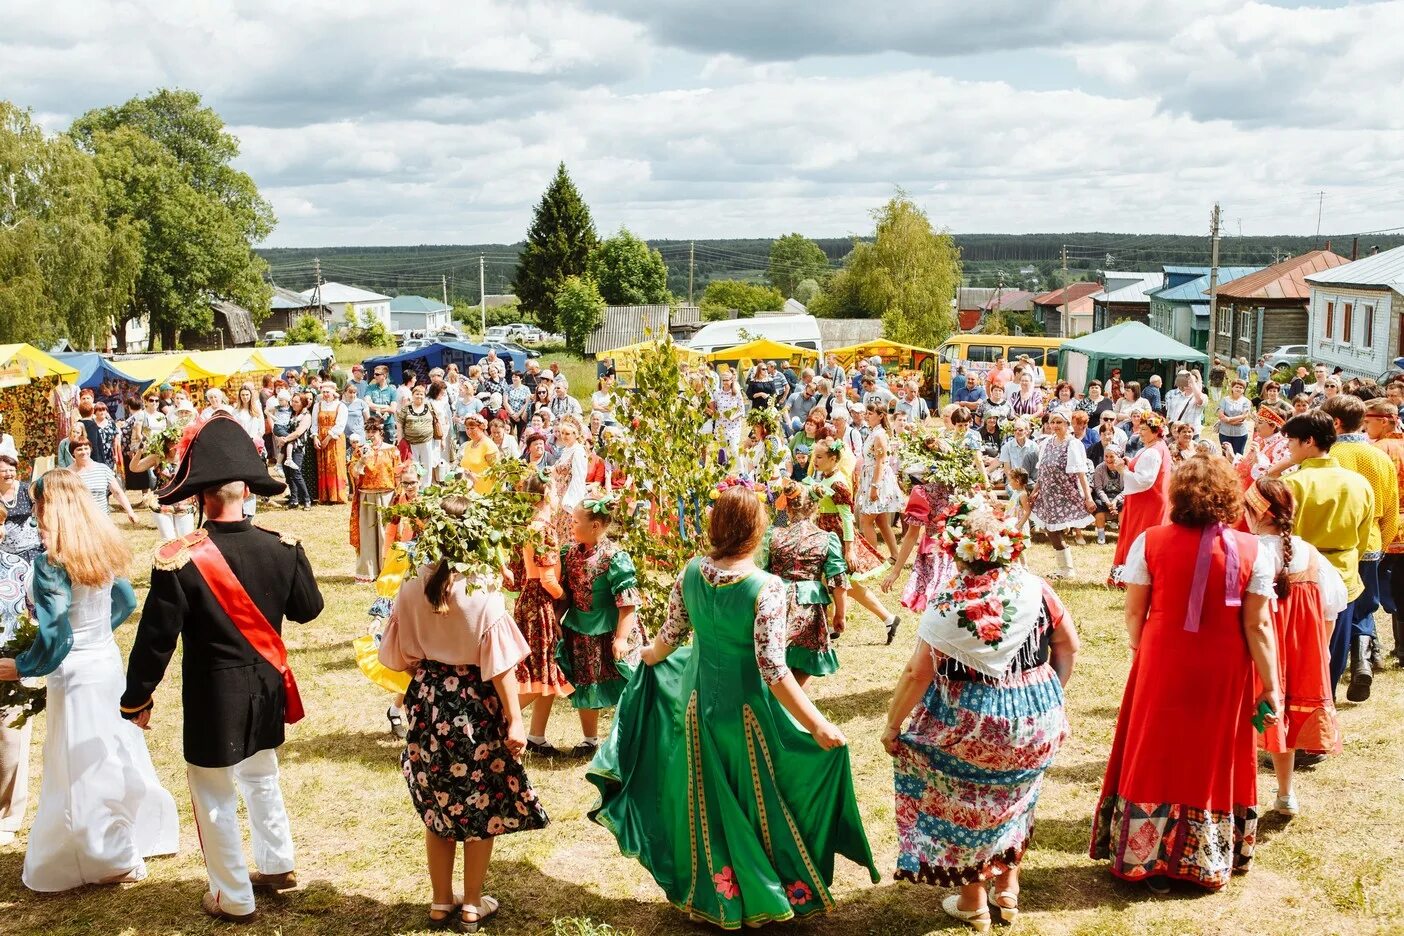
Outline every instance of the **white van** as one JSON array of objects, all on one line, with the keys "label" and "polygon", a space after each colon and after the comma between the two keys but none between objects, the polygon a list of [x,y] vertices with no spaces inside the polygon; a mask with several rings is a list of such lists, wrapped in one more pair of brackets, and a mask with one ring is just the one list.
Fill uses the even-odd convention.
[{"label": "white van", "polygon": [[764,338],[816,351],[822,359],[823,351],[821,334],[814,315],[782,315],[778,316],[762,316],[714,322],[702,326],[692,337],[688,345],[691,350],[705,354],[737,346],[758,338]]}]

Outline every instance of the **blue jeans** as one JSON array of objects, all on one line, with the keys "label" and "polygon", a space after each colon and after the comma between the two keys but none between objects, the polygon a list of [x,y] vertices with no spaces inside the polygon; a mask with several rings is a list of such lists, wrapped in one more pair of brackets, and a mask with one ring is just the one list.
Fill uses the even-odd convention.
[{"label": "blue jeans", "polygon": [[1234,436],[1226,436],[1220,435],[1219,440],[1224,443],[1227,443],[1235,454],[1239,455],[1243,454],[1246,442],[1248,437],[1246,435]]},{"label": "blue jeans", "polygon": [[312,500],[302,472],[290,463],[284,465],[284,474],[289,488],[288,497],[291,506],[306,505],[312,505]]}]

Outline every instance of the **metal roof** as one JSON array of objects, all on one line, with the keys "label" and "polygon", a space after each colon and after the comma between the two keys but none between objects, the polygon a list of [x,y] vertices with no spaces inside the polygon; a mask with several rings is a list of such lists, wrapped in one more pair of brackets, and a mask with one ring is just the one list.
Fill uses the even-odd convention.
[{"label": "metal roof", "polygon": [[1058,306],[1068,302],[1073,302],[1102,292],[1101,284],[1094,282],[1085,281],[1070,284],[1066,287],[1043,293],[1032,298],[1032,303],[1037,306]]},{"label": "metal roof", "polygon": [[[388,300],[390,297],[364,289],[335,282],[322,283],[320,300],[323,304],[336,303],[380,302]],[[300,292],[301,297],[309,300],[313,297],[316,287]]]},{"label": "metal roof", "polygon": [[637,343],[651,337],[657,338],[667,335],[672,325],[696,323],[700,321],[700,309],[696,306],[682,305],[672,308],[666,304],[607,306],[600,326],[586,338],[585,353],[594,354]]},{"label": "metal roof", "polygon": [[305,308],[310,308],[310,298],[304,296],[300,293],[276,285],[272,287],[273,293],[270,302],[270,310],[287,310]]},{"label": "metal roof", "polygon": [[1133,276],[1141,277],[1140,282],[1133,282],[1097,297],[1096,302],[1125,304],[1130,303],[1150,303],[1149,293],[1163,285],[1164,273],[1160,271],[1135,273],[1123,272],[1107,274],[1109,278],[1127,279]]},{"label": "metal roof", "polygon": [[1210,267],[1193,265],[1189,266],[1179,265],[1167,265],[1161,268],[1165,274],[1188,275],[1207,275],[1210,271]]},{"label": "metal roof", "polygon": [[439,301],[416,295],[403,295],[392,298],[389,305],[391,312],[408,313],[437,313],[453,311],[451,307]]},{"label": "metal roof", "polygon": [[1307,300],[1310,288],[1304,277],[1350,263],[1347,259],[1328,250],[1318,249],[1286,260],[1248,275],[1221,285],[1217,289],[1218,296],[1235,299],[1290,300]]},{"label": "metal roof", "polygon": [[[1175,287],[1155,290],[1148,294],[1153,298],[1175,303],[1192,303],[1199,302],[1208,296],[1209,278],[1207,271],[1204,275]],[[1222,284],[1248,275],[1262,268],[1253,266],[1244,266],[1240,267],[1219,267],[1219,281]]]},{"label": "metal roof", "polygon": [[1389,289],[1404,295],[1404,245],[1320,272],[1307,275],[1305,279],[1310,285],[1329,285]]},{"label": "metal roof", "polygon": [[1010,289],[997,291],[995,296],[991,297],[984,307],[985,311],[992,311],[996,309],[1008,311],[1026,311],[1032,308],[1032,300],[1035,294],[1029,291],[1023,290]]}]

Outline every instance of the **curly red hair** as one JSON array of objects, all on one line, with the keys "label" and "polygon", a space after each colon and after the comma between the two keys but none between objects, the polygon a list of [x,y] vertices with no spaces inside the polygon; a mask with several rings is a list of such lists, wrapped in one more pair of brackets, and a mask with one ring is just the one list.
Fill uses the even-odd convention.
[{"label": "curly red hair", "polygon": [[1188,527],[1204,527],[1216,522],[1231,526],[1240,519],[1243,509],[1243,492],[1238,477],[1226,459],[1196,456],[1187,458],[1176,466],[1172,475],[1169,492],[1171,522]]}]

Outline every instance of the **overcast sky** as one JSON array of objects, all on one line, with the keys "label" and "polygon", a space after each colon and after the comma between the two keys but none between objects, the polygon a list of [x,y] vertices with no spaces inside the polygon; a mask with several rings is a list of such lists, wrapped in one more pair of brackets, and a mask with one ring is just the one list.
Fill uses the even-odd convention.
[{"label": "overcast sky", "polygon": [[644,237],[772,236],[795,230],[819,237],[871,231],[868,212],[901,185],[940,223],[958,232],[1088,231],[1201,233],[1213,201],[1223,201],[1227,233],[1314,233],[1320,190],[1326,191],[1322,232],[1349,233],[1404,226],[1404,1],[1307,6],[1216,0],[982,0],[977,2],[741,0],[555,0],[155,2],[151,0],[7,0],[0,22],[0,93],[33,110],[42,125],[58,131],[81,112],[169,85],[198,90],[243,141],[240,161],[278,211],[273,246],[509,242],[523,238],[534,202],[564,159],[605,233],[625,224]]}]

